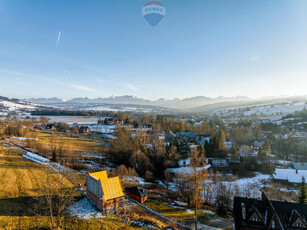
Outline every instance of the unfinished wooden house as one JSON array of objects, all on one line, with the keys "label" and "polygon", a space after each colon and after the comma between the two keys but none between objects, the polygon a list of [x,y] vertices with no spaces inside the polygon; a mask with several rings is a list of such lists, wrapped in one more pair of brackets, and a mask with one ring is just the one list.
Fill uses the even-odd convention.
[{"label": "unfinished wooden house", "polygon": [[86,192],[89,197],[101,208],[103,212],[107,213],[111,212],[115,212],[117,208],[122,206],[124,201],[124,194],[118,177],[108,178],[107,171],[99,171],[101,172],[89,173],[87,179],[87,190]]}]

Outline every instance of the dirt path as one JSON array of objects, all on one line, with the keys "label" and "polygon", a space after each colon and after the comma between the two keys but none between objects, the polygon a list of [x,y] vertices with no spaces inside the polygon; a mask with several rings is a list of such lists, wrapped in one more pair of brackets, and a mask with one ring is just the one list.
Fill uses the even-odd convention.
[{"label": "dirt path", "polygon": [[231,220],[225,219],[221,217],[217,217],[213,219],[207,224],[210,226],[218,228],[224,228],[222,229],[229,228],[227,229],[232,228],[233,228],[233,221]]},{"label": "dirt path", "polygon": [[125,197],[131,202],[136,204],[150,213],[150,214],[155,216],[161,220],[165,223],[178,229],[187,230],[189,230],[189,228],[181,224],[170,219],[166,217],[160,213],[154,210],[153,210],[146,206],[132,199],[128,196]]}]

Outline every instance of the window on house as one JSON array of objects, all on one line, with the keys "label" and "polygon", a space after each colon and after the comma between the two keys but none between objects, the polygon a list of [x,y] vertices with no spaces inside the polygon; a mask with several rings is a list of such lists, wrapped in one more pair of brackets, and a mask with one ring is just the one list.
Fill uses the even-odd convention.
[{"label": "window on house", "polygon": [[297,222],[296,222],[295,226],[298,228],[303,228],[303,224],[299,221]]},{"label": "window on house", "polygon": [[258,217],[253,216],[252,221],[258,222],[259,218],[258,220]]},{"label": "window on house", "polygon": [[275,219],[274,221],[273,219],[271,225],[272,229],[275,229],[276,227]]},{"label": "window on house", "polygon": [[241,204],[242,210],[242,219],[245,220],[246,218],[246,208],[244,203]]}]

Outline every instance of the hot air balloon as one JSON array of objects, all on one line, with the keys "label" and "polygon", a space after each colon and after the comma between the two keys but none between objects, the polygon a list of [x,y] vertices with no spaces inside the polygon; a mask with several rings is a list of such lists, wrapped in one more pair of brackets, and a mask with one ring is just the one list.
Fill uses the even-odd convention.
[{"label": "hot air balloon", "polygon": [[164,17],[165,15],[165,8],[163,4],[161,2],[157,1],[150,1],[144,5],[142,9],[142,14],[147,21],[152,27],[156,27]]}]

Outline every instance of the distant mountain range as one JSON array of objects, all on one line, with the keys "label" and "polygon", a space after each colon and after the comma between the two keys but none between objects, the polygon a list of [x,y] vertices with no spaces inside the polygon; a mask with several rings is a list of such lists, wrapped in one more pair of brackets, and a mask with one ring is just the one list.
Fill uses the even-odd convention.
[{"label": "distant mountain range", "polygon": [[219,97],[213,98],[202,96],[198,96],[189,98],[181,99],[176,98],[171,100],[162,98],[157,100],[148,100],[134,96],[130,95],[126,95],[122,96],[115,96],[104,98],[99,98],[91,99],[86,97],[84,98],[76,98],[69,100],[61,99],[56,97],[50,98],[37,98],[23,99],[23,101],[27,101],[32,103],[52,106],[63,107],[70,107],[78,104],[81,106],[87,105],[92,106],[93,104],[128,105],[138,105],[155,106],[174,109],[190,109],[194,108],[218,103],[237,102],[251,101],[252,99],[244,96],[230,97]]},{"label": "distant mountain range", "polygon": [[[0,96],[0,111],[27,111],[45,109],[71,109],[80,110],[103,111],[121,111],[142,112],[146,113],[151,112],[164,113],[179,112],[205,112],[214,113],[231,109],[240,108],[245,108],[249,107],[250,112],[253,108],[258,113],[260,107],[266,107],[268,112],[272,108],[284,107],[284,110],[292,111],[291,106],[297,110],[301,109],[307,105],[307,95],[303,96],[299,96],[287,97],[283,96],[277,97],[269,97],[256,99],[252,99],[244,96],[230,97],[219,97],[213,98],[202,96],[198,96],[189,98],[181,99],[176,98],[171,100],[162,98],[157,100],[148,100],[129,95],[125,95],[123,96],[115,96],[104,98],[99,98],[91,99],[86,97],[84,98],[76,98],[69,100],[61,99],[56,97],[50,98],[40,98],[20,99],[4,97]],[[280,109],[274,109],[279,113]]]}]

